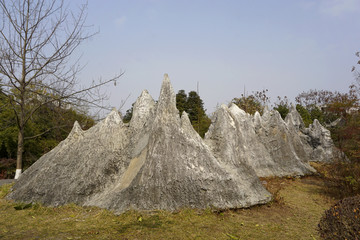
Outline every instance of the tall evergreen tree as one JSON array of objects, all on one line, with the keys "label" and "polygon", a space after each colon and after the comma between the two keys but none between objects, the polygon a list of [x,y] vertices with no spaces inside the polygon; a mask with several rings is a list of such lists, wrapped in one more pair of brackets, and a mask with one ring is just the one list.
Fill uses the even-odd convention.
[{"label": "tall evergreen tree", "polygon": [[123,118],[123,122],[126,123],[130,122],[131,119],[133,114],[133,108],[135,103],[133,103],[130,109],[127,110]]},{"label": "tall evergreen tree", "polygon": [[178,94],[176,96],[176,104],[180,114],[181,115],[183,111],[187,112],[192,125],[197,132],[198,132],[201,137],[205,137],[204,136],[208,129],[211,122],[207,115],[206,115],[203,102],[199,95],[194,91],[190,91],[188,95],[186,94],[185,90],[179,90]]},{"label": "tall evergreen tree", "polygon": [[176,95],[176,106],[179,111],[179,112],[181,116],[182,112],[187,110],[187,101],[188,97],[186,93],[185,94],[185,90],[179,90],[179,91]]},{"label": "tall evergreen tree", "polygon": [[197,122],[205,115],[205,111],[203,106],[203,102],[199,95],[194,91],[190,91],[188,96],[186,104],[187,108],[186,108],[188,115],[189,113],[189,118],[191,121],[192,122]]}]

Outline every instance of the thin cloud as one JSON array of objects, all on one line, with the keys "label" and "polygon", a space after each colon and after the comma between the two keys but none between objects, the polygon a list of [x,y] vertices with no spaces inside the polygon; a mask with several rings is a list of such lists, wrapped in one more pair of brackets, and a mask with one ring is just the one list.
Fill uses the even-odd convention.
[{"label": "thin cloud", "polygon": [[321,0],[319,4],[319,11],[324,14],[336,17],[346,14],[354,12],[360,12],[360,1],[358,0]]},{"label": "thin cloud", "polygon": [[115,22],[116,26],[120,27],[124,25],[127,20],[126,16],[123,16],[119,18],[116,18],[114,22]]}]

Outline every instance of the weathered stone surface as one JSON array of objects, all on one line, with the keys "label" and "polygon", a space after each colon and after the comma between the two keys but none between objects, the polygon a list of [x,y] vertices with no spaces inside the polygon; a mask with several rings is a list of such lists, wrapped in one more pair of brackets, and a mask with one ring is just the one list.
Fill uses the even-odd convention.
[{"label": "weathered stone surface", "polygon": [[194,130],[186,114],[180,118],[176,107],[175,94],[166,74],[163,82],[158,103],[155,108],[153,101],[145,91],[134,106],[134,117],[128,126],[123,124],[119,115],[114,111],[103,121],[85,132],[80,132],[76,126],[74,131],[79,133],[79,137],[73,134],[52,151],[42,157],[20,177],[9,197],[16,200],[27,201],[39,201],[49,205],[56,205],[74,202],[79,204],[97,206],[112,209],[119,213],[131,209],[149,210],[154,209],[163,209],[172,210],[185,207],[203,208],[211,206],[223,209],[245,207],[270,201],[270,194],[264,189],[251,167],[238,165],[243,172],[224,162],[219,162],[213,155],[209,148]]},{"label": "weathered stone surface", "polygon": [[267,176],[272,175],[271,168],[269,165],[274,165],[273,161],[264,146],[259,140],[255,133],[253,123],[250,115],[249,115],[235,105],[231,105],[230,109],[226,105],[222,105],[215,113],[212,120],[212,123],[205,137],[205,141],[211,149],[217,159],[221,162],[231,166],[241,172],[251,173],[252,175],[263,176]]},{"label": "weathered stone surface", "polygon": [[28,169],[21,176],[14,186],[14,190],[9,196],[9,198],[24,201],[42,202],[42,203],[55,206],[73,202],[80,204],[84,202],[93,194],[103,190],[107,183],[112,181],[114,175],[123,173],[127,166],[122,151],[127,144],[128,140],[122,121],[117,111],[113,110],[106,118],[95,126],[85,132],[84,133],[75,122],[74,127],[68,138],[61,142],[58,146],[48,153],[43,156]]},{"label": "weathered stone surface", "polygon": [[261,184],[258,176],[290,176],[310,174],[315,171],[307,161],[331,161],[337,153],[331,140],[330,133],[316,121],[306,129],[298,112],[293,106],[284,122],[278,112],[265,109],[263,116],[256,112],[253,117],[233,104],[229,107],[222,105],[215,113],[210,127],[204,141],[193,128],[186,113],[180,117],[176,105],[176,95],[166,74],[162,84],[158,103],[154,101],[147,91],[143,91],[134,105],[132,118],[129,124],[124,124],[117,110],[113,110],[105,119],[85,132],[76,121],[68,137],[24,172],[14,186],[8,198],[26,202],[41,202],[47,205],[59,205],[70,203],[107,208],[119,213],[130,209],[147,210],[161,209],[172,210],[187,207],[199,208],[214,207],[222,209],[246,207],[270,201],[270,195]]},{"label": "weathered stone surface", "polygon": [[308,163],[309,157],[299,136],[296,132],[290,130],[277,111],[273,110],[274,111],[265,111],[260,120],[260,125],[255,125],[255,131],[275,162],[277,162],[280,170],[281,168],[282,175],[302,175],[314,173],[315,171]]},{"label": "weathered stone surface", "polygon": [[346,158],[343,153],[342,153],[335,147],[331,137],[330,131],[321,125],[316,118],[313,123],[309,125],[308,131],[308,135],[310,140],[309,143],[313,150],[311,154],[311,160],[317,162],[331,162],[337,159],[344,159]]},{"label": "weathered stone surface", "polygon": [[200,137],[192,127],[186,113],[180,119],[176,107],[175,94],[166,75],[165,77],[160,95],[155,118],[149,133],[148,143],[139,156],[131,160],[130,166],[122,177],[122,181],[116,182],[111,189],[107,190],[105,194],[100,194],[85,204],[109,208],[120,212],[129,209],[138,209],[142,210],[159,209],[173,210],[186,207],[204,208],[210,206],[221,208],[233,208],[244,207],[266,202],[270,199],[270,195],[262,186],[256,175],[251,175],[252,179],[245,179],[236,172],[230,172],[213,157],[211,152]]},{"label": "weathered stone surface", "polygon": [[261,177],[276,176],[286,176],[303,175],[313,173],[315,170],[306,162],[308,158],[297,133],[289,131],[285,123],[277,112],[266,109],[262,118],[259,113],[255,113],[254,118],[240,109],[236,105],[232,104],[228,109],[224,104],[214,115],[213,120],[208,132],[205,137],[207,143],[211,148],[215,156],[221,161],[225,161],[231,164],[237,169],[240,163],[242,167],[247,166],[253,168],[257,175]]},{"label": "weathered stone surface", "polygon": [[140,96],[135,103],[133,107],[133,113],[132,117],[130,121],[130,127],[137,130],[141,130],[146,126],[144,125],[148,122],[149,118],[153,117],[153,116],[155,109],[155,102],[146,89],[141,94]]},{"label": "weathered stone surface", "polygon": [[290,110],[285,119],[285,123],[286,122],[288,126],[293,127],[294,127],[294,131],[295,130],[303,131],[305,129],[305,125],[300,115],[297,111],[293,104],[292,106],[291,104]]},{"label": "weathered stone surface", "polygon": [[306,128],[299,113],[296,110],[292,105],[290,112],[287,116],[285,120],[291,130],[297,132],[304,146],[305,151],[309,154],[309,161],[320,162],[332,162],[337,159],[346,159],[345,155],[336,148],[331,138],[330,131],[321,125],[317,119],[314,120],[313,124],[310,124],[308,128]]}]

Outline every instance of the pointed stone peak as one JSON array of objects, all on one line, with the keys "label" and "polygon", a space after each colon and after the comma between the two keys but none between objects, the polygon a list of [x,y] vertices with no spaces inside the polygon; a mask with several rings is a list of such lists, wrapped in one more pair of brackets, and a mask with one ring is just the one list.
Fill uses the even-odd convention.
[{"label": "pointed stone peak", "polygon": [[137,99],[134,105],[134,111],[140,108],[142,108],[149,105],[155,105],[155,102],[152,97],[147,90],[143,90],[141,94]]},{"label": "pointed stone peak", "polygon": [[229,115],[229,109],[227,105],[223,104],[221,104],[214,113],[213,116],[215,119],[223,117],[226,115],[226,116]]},{"label": "pointed stone peak", "polygon": [[220,109],[227,111],[229,110],[227,109],[229,109],[227,105],[223,104],[221,104]]},{"label": "pointed stone peak", "polygon": [[261,117],[261,118],[264,123],[265,120],[265,122],[269,120],[272,116],[272,111],[269,110],[268,106],[265,106],[264,111],[263,109],[263,113]]},{"label": "pointed stone peak", "polygon": [[121,124],[122,126],[123,122],[119,113],[117,109],[115,108],[112,109],[112,110],[107,116],[104,120],[104,124],[106,125],[119,124]]},{"label": "pointed stone peak", "polygon": [[281,120],[283,122],[285,121],[283,120],[280,113],[276,110],[272,110],[273,115],[272,113],[272,115],[279,120]]},{"label": "pointed stone peak", "polygon": [[181,116],[181,127],[184,132],[189,135],[198,139],[200,138],[200,136],[195,130],[192,125],[187,113],[184,110]]},{"label": "pointed stone peak", "polygon": [[163,80],[161,89],[160,94],[157,105],[157,114],[164,114],[166,113],[174,116],[179,114],[177,109],[176,106],[176,95],[170,82],[170,80],[167,74],[164,74],[164,78]]},{"label": "pointed stone peak", "polygon": [[82,135],[84,131],[82,129],[78,122],[79,121],[75,121],[72,129],[68,136],[68,138],[73,138],[71,137]]},{"label": "pointed stone peak", "polygon": [[145,89],[141,92],[141,93],[139,97],[137,98],[139,99],[146,98],[150,98],[148,97],[152,98],[148,91]]},{"label": "pointed stone peak", "polygon": [[83,131],[79,123],[77,122],[79,121],[75,121],[72,129],[71,132],[78,133],[84,132]]},{"label": "pointed stone peak", "polygon": [[192,126],[191,123],[190,118],[189,120],[188,114],[184,111],[183,110],[181,117],[182,127],[185,127]]},{"label": "pointed stone peak", "polygon": [[227,105],[223,104],[222,104],[218,110],[217,110],[215,114],[216,114],[218,119],[222,119],[219,121],[222,122],[229,121],[229,122],[235,129],[235,125],[234,118],[232,115],[230,110]]},{"label": "pointed stone peak", "polygon": [[270,121],[273,126],[273,124],[278,125],[286,125],[285,121],[282,118],[279,112],[275,110],[273,110],[269,111],[265,116],[265,113],[262,117],[262,119],[265,119],[263,120],[268,122]]},{"label": "pointed stone peak", "polygon": [[144,90],[138,98],[135,103],[133,107],[133,114],[130,122],[130,126],[134,128],[142,128],[149,119],[149,117],[153,114],[155,107],[155,102],[147,90]]},{"label": "pointed stone peak", "polygon": [[232,103],[231,103],[229,107],[230,112],[234,114],[235,115],[242,116],[244,117],[249,115],[243,110],[244,109],[239,108],[236,104]]},{"label": "pointed stone peak", "polygon": [[323,127],[318,120],[319,119],[314,119],[313,123],[312,124],[313,127],[319,128],[323,128]]},{"label": "pointed stone peak", "polygon": [[285,119],[285,123],[286,121],[287,125],[291,125],[295,127],[300,129],[304,129],[305,127],[305,125],[300,115],[293,104],[291,104],[290,110]]},{"label": "pointed stone peak", "polygon": [[257,111],[256,111],[254,115],[254,119],[260,119],[261,117],[260,113]]},{"label": "pointed stone peak", "polygon": [[205,134],[205,139],[207,139],[211,138],[211,136],[215,134],[216,131],[218,131],[218,128],[222,127],[223,123],[227,122],[231,122],[231,123],[234,127],[235,125],[234,121],[232,117],[229,113],[229,109],[226,104],[221,104],[212,115],[211,119],[211,123],[208,130]]},{"label": "pointed stone peak", "polygon": [[266,105],[263,110],[263,114],[262,115],[263,117],[269,115],[271,111],[270,111],[268,106]]},{"label": "pointed stone peak", "polygon": [[292,103],[290,103],[290,110],[289,108],[290,112],[297,111],[295,105]]},{"label": "pointed stone peak", "polygon": [[261,126],[261,116],[259,112],[257,110],[254,115],[253,122],[254,120],[254,125],[257,127]]},{"label": "pointed stone peak", "polygon": [[314,119],[313,123],[309,125],[309,131],[311,132],[310,135],[314,135],[316,131],[317,132],[321,132],[325,133],[325,132],[330,134],[330,131],[323,126],[318,120],[319,119]]}]

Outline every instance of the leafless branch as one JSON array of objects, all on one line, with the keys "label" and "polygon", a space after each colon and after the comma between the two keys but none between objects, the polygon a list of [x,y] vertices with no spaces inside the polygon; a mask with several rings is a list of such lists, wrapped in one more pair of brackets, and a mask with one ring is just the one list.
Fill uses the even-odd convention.
[{"label": "leafless branch", "polygon": [[0,0],[0,15],[2,19],[0,23],[0,94],[6,97],[16,117],[16,122],[19,129],[18,150],[18,155],[22,155],[23,147],[23,140],[33,138],[24,137],[24,128],[31,117],[43,106],[51,104],[55,105],[69,105],[73,107],[93,106],[99,108],[103,108],[102,101],[107,97],[99,89],[103,86],[119,79],[124,73],[120,73],[110,79],[95,82],[88,86],[80,86],[77,76],[82,69],[79,63],[79,59],[71,59],[79,45],[96,34],[97,32],[88,31],[86,24],[86,4],[80,6],[76,14],[66,7],[64,0]]}]

